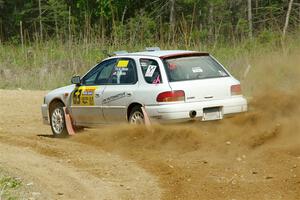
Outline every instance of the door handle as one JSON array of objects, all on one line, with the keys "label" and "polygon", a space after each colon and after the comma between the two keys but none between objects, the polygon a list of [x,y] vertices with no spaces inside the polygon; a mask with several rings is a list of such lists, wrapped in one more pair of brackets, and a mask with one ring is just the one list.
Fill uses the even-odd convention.
[{"label": "door handle", "polygon": [[132,96],[132,92],[127,92],[125,93],[127,97],[131,97]]}]

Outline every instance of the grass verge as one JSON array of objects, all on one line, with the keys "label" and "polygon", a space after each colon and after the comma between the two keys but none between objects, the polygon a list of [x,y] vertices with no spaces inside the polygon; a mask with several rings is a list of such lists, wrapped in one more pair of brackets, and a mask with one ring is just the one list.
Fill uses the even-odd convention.
[{"label": "grass verge", "polygon": [[[0,46],[0,89],[17,89],[15,88],[30,89],[49,90],[69,84],[72,75],[76,74],[83,75],[87,70],[107,56],[103,51],[104,50],[111,52],[119,50],[126,50],[130,52],[139,51],[144,49],[146,45],[138,44],[134,46],[120,45],[116,46],[94,42],[89,43],[79,42],[70,44],[52,40],[41,43],[33,43],[23,46],[18,45],[6,44]],[[245,41],[238,44],[216,44],[209,46],[202,44],[194,44],[189,46],[179,45],[165,45],[153,44],[153,46],[159,46],[163,49],[184,49],[209,52],[225,65],[229,70],[237,79],[241,80],[245,94],[248,96],[252,96],[252,91],[262,86],[267,78],[268,85],[272,84],[272,81],[281,82],[283,86],[288,82],[294,81],[298,74],[293,72],[295,68],[299,67],[300,38],[298,33],[293,36],[290,36],[284,44],[280,43],[277,39],[269,40],[262,38],[256,38],[250,41]],[[257,77],[264,77],[263,81]],[[273,79],[269,80],[271,74]]]},{"label": "grass verge", "polygon": [[22,186],[22,182],[19,178],[15,178],[10,176],[5,173],[0,169],[0,200],[15,200],[19,199],[19,195],[18,193]]}]

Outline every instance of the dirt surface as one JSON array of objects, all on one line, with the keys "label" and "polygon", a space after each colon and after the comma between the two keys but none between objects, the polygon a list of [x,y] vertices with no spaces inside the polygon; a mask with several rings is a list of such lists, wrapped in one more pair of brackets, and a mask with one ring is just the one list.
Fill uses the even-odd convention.
[{"label": "dirt surface", "polygon": [[267,94],[254,96],[248,113],[232,117],[221,121],[204,123],[192,123],[177,125],[156,125],[151,128],[128,126],[130,125],[106,126],[99,129],[87,130],[72,137],[61,139],[52,138],[50,127],[41,123],[40,107],[45,91],[16,91],[0,90],[0,167],[17,176],[22,177],[25,186],[29,188],[26,198],[41,199],[163,199],[167,200],[180,199],[276,199],[300,199],[300,140],[299,105],[300,97],[299,93],[290,93],[279,91],[268,91]]}]

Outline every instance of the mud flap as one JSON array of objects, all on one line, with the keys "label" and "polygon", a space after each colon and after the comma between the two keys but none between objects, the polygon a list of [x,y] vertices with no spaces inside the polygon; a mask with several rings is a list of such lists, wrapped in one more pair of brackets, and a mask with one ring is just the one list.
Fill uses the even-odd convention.
[{"label": "mud flap", "polygon": [[75,135],[75,131],[73,126],[72,121],[70,114],[67,113],[66,107],[63,107],[65,115],[65,117],[66,127],[69,135]]},{"label": "mud flap", "polygon": [[141,107],[142,111],[142,112],[144,116],[145,125],[148,126],[152,125],[151,124],[150,118],[149,118],[144,106]]}]

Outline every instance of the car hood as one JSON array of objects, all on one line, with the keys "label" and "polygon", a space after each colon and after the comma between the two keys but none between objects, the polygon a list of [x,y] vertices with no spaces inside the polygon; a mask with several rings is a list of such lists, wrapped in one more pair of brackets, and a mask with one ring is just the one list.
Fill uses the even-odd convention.
[{"label": "car hood", "polygon": [[47,95],[54,95],[58,94],[57,95],[66,93],[70,93],[74,90],[75,86],[73,83],[72,85],[70,85],[63,87],[55,89],[48,93]]},{"label": "car hood", "polygon": [[45,96],[44,103],[48,104],[54,99],[58,99],[62,100],[65,104],[66,106],[67,104],[67,103],[70,97],[70,95],[69,94],[66,98],[65,93],[67,93],[71,94],[74,89],[75,89],[75,85],[73,85],[75,84],[59,88],[56,89],[51,91]]}]

